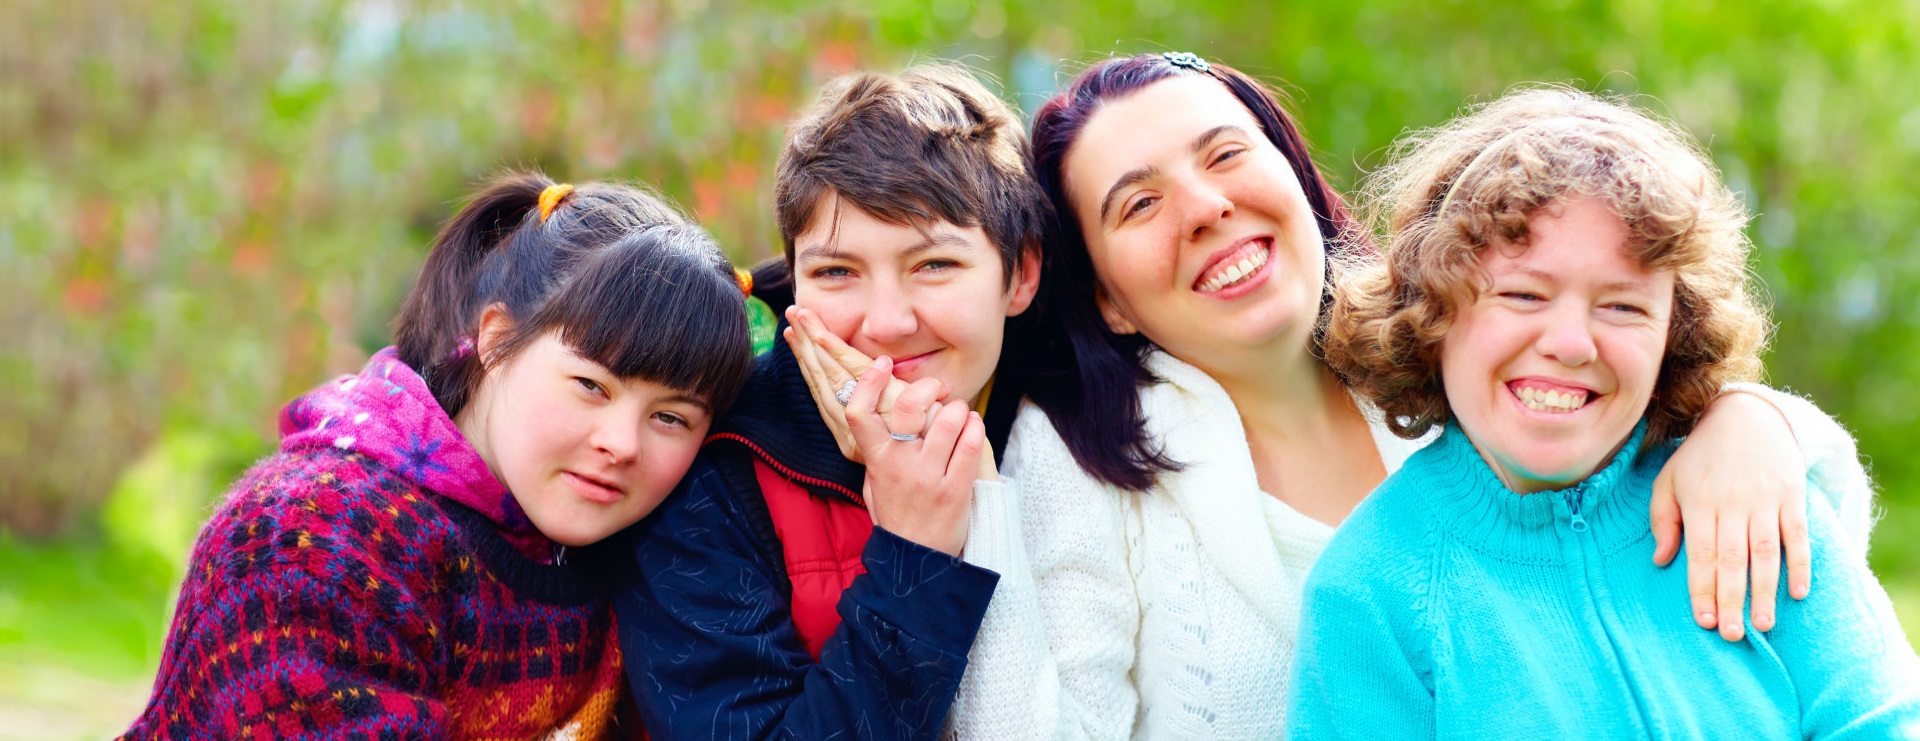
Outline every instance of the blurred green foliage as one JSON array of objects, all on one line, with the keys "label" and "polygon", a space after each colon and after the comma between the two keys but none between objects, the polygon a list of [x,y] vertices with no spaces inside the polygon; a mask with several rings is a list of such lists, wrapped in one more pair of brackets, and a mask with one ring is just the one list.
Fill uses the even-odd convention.
[{"label": "blurred green foliage", "polygon": [[[897,0],[679,0],[635,3],[417,0],[15,0],[0,31],[0,322],[6,337],[0,356],[0,521],[6,562],[70,548],[45,542],[111,543],[68,560],[130,559],[176,569],[187,532],[235,469],[269,448],[277,406],[327,376],[353,369],[376,348],[436,226],[480,177],[504,167],[539,167],[562,179],[636,178],[658,186],[704,222],[741,264],[774,254],[770,179],[784,123],[832,76],[859,67],[897,68],[914,60],[956,59],[994,76],[1007,98],[1028,111],[1085,62],[1112,54],[1181,49],[1236,66],[1285,86],[1336,185],[1350,188],[1404,127],[1433,125],[1522,81],[1551,81],[1647,96],[1700,138],[1754,211],[1755,262],[1780,326],[1769,361],[1772,383],[1808,393],[1857,433],[1889,512],[1875,539],[1875,567],[1891,581],[1920,584],[1920,463],[1910,453],[1920,392],[1920,213],[1909,179],[1920,167],[1920,1],[1696,2],[1549,0],[1524,5],[1475,0],[1348,2]],[[114,506],[102,505],[131,469]]]}]

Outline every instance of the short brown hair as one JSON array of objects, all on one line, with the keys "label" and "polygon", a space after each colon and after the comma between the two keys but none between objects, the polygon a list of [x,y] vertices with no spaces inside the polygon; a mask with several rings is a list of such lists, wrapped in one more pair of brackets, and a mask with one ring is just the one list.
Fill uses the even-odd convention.
[{"label": "short brown hair", "polygon": [[1516,91],[1437,128],[1409,134],[1396,145],[1392,163],[1370,176],[1368,191],[1388,232],[1384,261],[1344,265],[1326,348],[1328,363],[1359,392],[1379,404],[1395,434],[1415,438],[1450,417],[1440,371],[1440,346],[1459,308],[1475,298],[1487,278],[1478,257],[1497,238],[1524,243],[1530,216],[1569,197],[1586,196],[1602,200],[1629,230],[1629,251],[1643,267],[1675,271],[1674,312],[1662,365],[1647,414],[1651,440],[1686,435],[1727,381],[1756,379],[1770,324],[1749,286],[1747,212],[1694,141],[1680,128],[1622,99],[1605,99],[1558,85]]},{"label": "short brown hair", "polygon": [[1045,202],[1027,166],[1025,137],[1016,114],[961,67],[936,64],[912,67],[898,76],[862,71],[839,77],[824,86],[816,103],[791,125],[778,164],[775,191],[776,217],[789,267],[795,256],[794,238],[805,230],[823,203],[836,196],[881,221],[923,227],[940,220],[962,227],[980,227],[1000,251],[1006,280],[1010,285],[1022,250],[1040,245]]}]

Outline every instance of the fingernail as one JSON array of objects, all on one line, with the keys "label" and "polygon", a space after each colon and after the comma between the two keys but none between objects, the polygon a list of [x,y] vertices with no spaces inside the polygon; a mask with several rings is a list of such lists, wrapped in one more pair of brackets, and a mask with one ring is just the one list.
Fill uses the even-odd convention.
[{"label": "fingernail", "polygon": [[1709,627],[1713,627],[1714,623],[1716,622],[1714,613],[1710,612],[1701,612],[1698,616],[1699,621]]}]

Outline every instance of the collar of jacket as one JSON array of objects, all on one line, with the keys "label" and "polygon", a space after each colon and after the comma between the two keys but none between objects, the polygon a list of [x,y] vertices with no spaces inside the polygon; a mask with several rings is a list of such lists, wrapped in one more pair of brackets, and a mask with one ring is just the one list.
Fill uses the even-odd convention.
[{"label": "collar of jacket", "polygon": [[705,443],[710,446],[735,445],[743,447],[780,474],[814,492],[865,507],[863,498],[864,466],[847,460],[821,417],[794,355],[785,342],[775,342],[771,349],[756,359],[752,374],[729,414],[718,422]]}]

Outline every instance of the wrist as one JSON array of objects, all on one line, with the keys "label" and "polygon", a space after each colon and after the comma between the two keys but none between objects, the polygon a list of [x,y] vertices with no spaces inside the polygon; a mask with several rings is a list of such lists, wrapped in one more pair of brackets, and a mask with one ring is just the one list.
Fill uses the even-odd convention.
[{"label": "wrist", "polygon": [[1751,413],[1760,417],[1765,417],[1770,414],[1772,419],[1776,420],[1798,446],[1798,438],[1785,411],[1762,391],[1766,387],[1748,388],[1756,384],[1729,384],[1721,389],[1707,413],[1712,414],[1713,410],[1732,404],[1736,408],[1744,407],[1752,409]]}]

